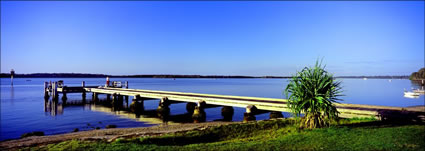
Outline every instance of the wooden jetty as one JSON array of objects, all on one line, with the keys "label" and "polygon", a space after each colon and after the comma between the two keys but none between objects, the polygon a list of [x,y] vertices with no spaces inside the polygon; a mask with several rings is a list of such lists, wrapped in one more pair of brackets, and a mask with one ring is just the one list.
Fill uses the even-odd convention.
[{"label": "wooden jetty", "polygon": [[[120,82],[115,82],[111,85],[99,86],[86,86],[83,81],[81,87],[68,87],[63,85],[63,82],[54,82],[51,84],[45,83],[44,93],[46,98],[49,98],[49,93],[54,101],[59,99],[59,93],[62,93],[62,100],[66,100],[66,93],[81,93],[84,101],[87,93],[92,93],[92,101],[98,101],[98,95],[106,95],[107,100],[116,105],[122,105],[124,100],[128,103],[128,98],[131,97],[133,98],[131,105],[132,111],[137,112],[141,108],[143,108],[143,101],[146,100],[158,99],[160,100],[157,111],[160,117],[166,117],[170,110],[169,105],[173,103],[187,103],[186,108],[188,112],[193,114],[193,120],[196,122],[200,122],[205,121],[205,116],[204,108],[222,106],[222,116],[233,116],[233,107],[247,108],[244,114],[244,121],[255,120],[255,115],[267,112],[271,112],[270,116],[279,117],[283,117],[281,112],[290,112],[290,109],[288,108],[286,99],[251,97],[224,95],[193,93],[167,91],[163,91],[136,89],[128,89],[128,82],[125,82],[125,86],[123,87]],[[369,105],[352,104],[334,103],[339,112],[339,116],[343,118],[364,117],[370,118],[371,117],[382,120],[393,119],[404,119],[408,118],[415,121],[425,121],[425,113],[424,108],[407,108]]]}]

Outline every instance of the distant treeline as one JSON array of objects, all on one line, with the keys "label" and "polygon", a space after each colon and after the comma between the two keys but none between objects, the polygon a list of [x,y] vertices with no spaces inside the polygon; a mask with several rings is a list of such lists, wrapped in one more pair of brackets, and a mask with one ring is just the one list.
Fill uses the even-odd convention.
[{"label": "distant treeline", "polygon": [[421,68],[418,72],[414,72],[410,75],[409,79],[412,80],[425,80],[425,68]]},{"label": "distant treeline", "polygon": [[[103,78],[107,77],[116,78],[291,78],[291,76],[236,76],[214,75],[115,75],[97,74],[75,73],[34,73],[30,74],[15,74],[14,77],[17,78]],[[336,76],[336,78],[356,78],[387,79],[407,79],[410,77],[408,76]],[[0,77],[4,78],[8,78],[10,77],[10,73],[2,73],[1,72]]]},{"label": "distant treeline", "polygon": [[335,78],[361,78],[376,79],[407,79],[410,77],[406,75],[402,75],[400,76],[338,76]]},{"label": "distant treeline", "polygon": [[[106,77],[117,78],[291,78],[289,77],[267,76],[236,76],[214,75],[116,75],[96,74],[74,73],[34,73],[32,74],[15,74],[14,77],[17,78],[102,78]],[[11,74],[7,73],[2,73],[1,72],[0,77],[4,78],[5,77],[9,78]]]}]

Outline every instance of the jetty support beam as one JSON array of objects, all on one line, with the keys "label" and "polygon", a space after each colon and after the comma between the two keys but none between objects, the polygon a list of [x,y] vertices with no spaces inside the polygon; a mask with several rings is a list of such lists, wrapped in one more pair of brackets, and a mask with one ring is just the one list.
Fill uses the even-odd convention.
[{"label": "jetty support beam", "polygon": [[67,99],[67,90],[65,85],[62,89],[62,100],[64,103]]},{"label": "jetty support beam", "polygon": [[95,92],[93,92],[92,95],[92,99],[95,103],[96,102],[100,99],[98,99],[98,94]]},{"label": "jetty support beam", "polygon": [[253,121],[257,120],[256,119],[255,115],[258,109],[253,105],[248,105],[246,108],[246,112],[244,113],[244,117],[243,122]]},{"label": "jetty support beam", "polygon": [[233,107],[229,106],[223,106],[221,110],[221,115],[223,116],[223,120],[226,121],[232,121],[234,113],[234,111]]},{"label": "jetty support beam", "polygon": [[170,102],[167,97],[165,97],[160,100],[159,105],[157,109],[157,114],[159,118],[163,119],[164,122],[167,122],[169,117],[170,111],[170,107],[169,109]]},{"label": "jetty support beam", "polygon": [[138,114],[142,113],[144,110],[144,102],[141,98],[140,95],[136,95],[135,97],[134,95],[132,102],[130,106],[130,110],[135,113]]},{"label": "jetty support beam", "polygon": [[205,106],[206,106],[206,102],[204,101],[199,101],[197,105],[197,107],[196,105],[193,113],[192,118],[195,124],[196,123],[205,122],[206,120],[206,114],[204,110]]},{"label": "jetty support beam", "polygon": [[53,101],[58,101],[58,96],[59,98],[58,94],[57,87],[57,82],[53,82],[52,87],[52,97]]},{"label": "jetty support beam", "polygon": [[85,81],[82,81],[82,89],[83,87],[82,94],[82,100],[84,104],[86,101],[86,96],[85,85]]},{"label": "jetty support beam", "polygon": [[49,90],[48,86],[48,82],[44,82],[44,99],[47,100],[49,99],[49,91],[48,88]]}]

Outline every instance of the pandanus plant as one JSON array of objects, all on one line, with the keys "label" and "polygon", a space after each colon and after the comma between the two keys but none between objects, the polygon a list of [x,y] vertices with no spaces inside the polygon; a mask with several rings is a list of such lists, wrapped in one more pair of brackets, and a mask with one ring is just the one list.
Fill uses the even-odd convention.
[{"label": "pandanus plant", "polygon": [[332,74],[328,73],[318,60],[314,67],[306,67],[302,70],[296,73],[296,75],[291,79],[284,92],[286,97],[288,100],[288,106],[291,110],[294,115],[299,116],[302,114],[304,114],[300,121],[300,128],[317,128],[321,127],[328,126],[331,121],[338,118],[338,113],[339,113],[333,103],[342,100],[337,97],[341,96],[342,89],[341,86],[341,82],[334,79]]}]

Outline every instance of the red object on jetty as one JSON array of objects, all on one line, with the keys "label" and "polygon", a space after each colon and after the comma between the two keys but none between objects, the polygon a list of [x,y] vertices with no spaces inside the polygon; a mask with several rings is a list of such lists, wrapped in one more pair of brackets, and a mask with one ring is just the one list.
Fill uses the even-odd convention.
[{"label": "red object on jetty", "polygon": [[109,77],[106,77],[106,86],[108,87],[110,82],[109,79]]}]

